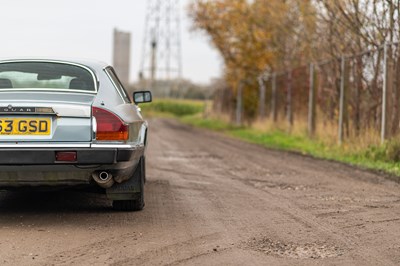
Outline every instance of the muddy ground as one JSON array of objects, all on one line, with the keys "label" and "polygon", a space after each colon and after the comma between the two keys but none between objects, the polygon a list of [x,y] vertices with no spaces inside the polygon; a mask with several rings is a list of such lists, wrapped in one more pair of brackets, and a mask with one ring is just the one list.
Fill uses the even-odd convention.
[{"label": "muddy ground", "polygon": [[155,119],[150,122],[151,131],[147,162],[146,207],[142,212],[128,213],[111,211],[111,202],[97,195],[79,192],[25,193],[0,193],[0,264],[5,265],[105,265],[344,265],[400,265],[400,186],[383,176],[337,163],[318,160],[299,155],[270,150],[221,136],[217,134],[184,126],[172,120]]}]

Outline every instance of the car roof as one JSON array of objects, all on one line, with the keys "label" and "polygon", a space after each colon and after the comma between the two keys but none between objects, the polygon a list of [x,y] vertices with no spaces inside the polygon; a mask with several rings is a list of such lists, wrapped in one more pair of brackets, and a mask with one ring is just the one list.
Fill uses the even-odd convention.
[{"label": "car roof", "polygon": [[30,61],[39,62],[55,62],[59,63],[76,64],[85,66],[97,71],[101,70],[109,66],[111,66],[110,65],[104,62],[98,60],[88,59],[78,59],[64,58],[42,57],[16,57],[12,58],[0,58],[0,63],[13,62],[26,62]]}]

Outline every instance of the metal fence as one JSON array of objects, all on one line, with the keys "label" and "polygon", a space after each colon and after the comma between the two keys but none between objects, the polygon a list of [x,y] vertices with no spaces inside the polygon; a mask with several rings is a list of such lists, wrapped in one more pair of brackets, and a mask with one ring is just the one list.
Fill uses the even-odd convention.
[{"label": "metal fence", "polygon": [[[377,49],[364,52],[356,55],[344,56],[327,61],[314,63],[285,71],[272,73],[266,72],[259,76],[258,80],[259,88],[259,117],[268,118],[274,121],[285,119],[289,130],[297,123],[306,121],[308,133],[311,137],[318,132],[334,131],[339,143],[342,143],[345,138],[355,137],[366,133],[378,136],[382,142],[398,133],[400,120],[400,56],[398,43],[383,45]],[[236,122],[242,124],[242,111],[241,97],[243,89],[241,85],[237,91]]]}]

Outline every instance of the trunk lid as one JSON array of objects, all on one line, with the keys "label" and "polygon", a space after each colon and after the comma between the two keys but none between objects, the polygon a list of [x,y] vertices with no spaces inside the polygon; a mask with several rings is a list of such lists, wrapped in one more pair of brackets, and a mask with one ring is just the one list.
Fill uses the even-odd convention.
[{"label": "trunk lid", "polygon": [[93,136],[92,129],[92,123],[91,108],[95,95],[79,93],[47,92],[35,91],[25,91],[3,92],[0,91],[0,143],[9,142],[90,142]]}]

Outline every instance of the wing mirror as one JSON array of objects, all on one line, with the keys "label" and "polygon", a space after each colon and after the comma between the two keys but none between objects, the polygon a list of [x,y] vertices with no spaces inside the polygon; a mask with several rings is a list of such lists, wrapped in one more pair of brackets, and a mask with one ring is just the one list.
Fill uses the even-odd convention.
[{"label": "wing mirror", "polygon": [[152,95],[150,91],[136,91],[138,92],[134,92],[133,95],[134,103],[137,104],[141,103],[152,102]]}]

